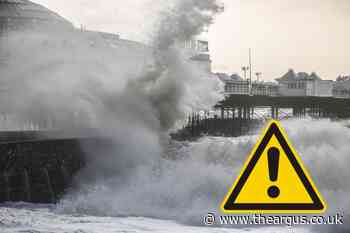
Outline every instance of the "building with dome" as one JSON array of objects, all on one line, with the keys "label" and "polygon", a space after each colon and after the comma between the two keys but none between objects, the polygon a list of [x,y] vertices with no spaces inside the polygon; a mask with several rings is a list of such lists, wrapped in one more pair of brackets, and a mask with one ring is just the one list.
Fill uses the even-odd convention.
[{"label": "building with dome", "polygon": [[68,29],[72,30],[74,28],[72,24],[67,20],[62,17],[56,13],[51,11],[45,7],[27,0],[0,0],[0,32],[2,35],[7,32],[15,30],[29,29],[40,28],[55,28],[55,30],[62,29],[68,30]]}]

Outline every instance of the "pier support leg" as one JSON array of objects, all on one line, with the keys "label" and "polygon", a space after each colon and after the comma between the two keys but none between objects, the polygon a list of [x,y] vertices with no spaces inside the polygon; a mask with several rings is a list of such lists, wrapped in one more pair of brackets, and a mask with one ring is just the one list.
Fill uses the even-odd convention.
[{"label": "pier support leg", "polygon": [[5,199],[7,202],[11,201],[10,196],[9,176],[7,172],[4,172],[3,174],[5,185],[4,190],[5,188]]},{"label": "pier support leg", "polygon": [[50,195],[51,202],[54,203],[56,201],[55,194],[54,194],[52,186],[49,175],[47,168],[43,168],[42,170],[45,176],[46,181],[46,185],[48,190],[47,190]]},{"label": "pier support leg", "polygon": [[23,173],[23,182],[25,186],[24,188],[25,192],[25,198],[27,202],[31,202],[31,190],[30,181],[27,169],[25,169]]},{"label": "pier support leg", "polygon": [[69,173],[66,168],[64,164],[63,163],[60,167],[61,173],[63,177],[64,184],[67,185],[69,183],[70,177]]}]

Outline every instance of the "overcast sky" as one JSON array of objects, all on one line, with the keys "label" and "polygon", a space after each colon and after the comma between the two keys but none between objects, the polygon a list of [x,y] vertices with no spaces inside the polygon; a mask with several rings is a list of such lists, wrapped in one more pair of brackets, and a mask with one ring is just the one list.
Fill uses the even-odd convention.
[{"label": "overcast sky", "polygon": [[[218,16],[215,22],[211,27],[208,35],[213,63],[214,71],[233,73],[236,72],[241,73],[241,66],[248,62],[248,50],[250,46],[253,51],[253,58],[254,72],[263,72],[263,79],[270,80],[279,77],[290,68],[294,68],[298,71],[310,72],[315,71],[324,79],[335,79],[338,74],[350,74],[350,13],[350,0],[223,0],[226,9],[224,13]],[[146,39],[151,32],[153,23],[157,19],[157,15],[162,8],[157,4],[162,1],[148,0],[101,0],[97,1],[89,0],[33,0],[40,3],[59,13],[78,25],[82,24],[89,29],[119,33],[122,37],[141,41]]]}]

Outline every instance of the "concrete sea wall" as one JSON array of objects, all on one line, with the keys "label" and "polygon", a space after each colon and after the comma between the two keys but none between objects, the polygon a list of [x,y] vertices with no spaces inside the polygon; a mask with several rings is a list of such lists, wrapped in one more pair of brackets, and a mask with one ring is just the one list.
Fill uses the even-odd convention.
[{"label": "concrete sea wall", "polygon": [[[0,145],[0,202],[16,202],[21,201],[37,203],[52,203],[56,202],[69,186],[71,184],[73,176],[84,166],[85,162],[84,152],[81,147],[82,143],[96,147],[101,144],[101,140],[92,138],[46,139],[18,141],[3,141],[10,138],[3,136]],[[30,138],[30,133],[17,133],[17,138],[12,136],[16,133],[11,133],[11,140],[26,139]]]}]

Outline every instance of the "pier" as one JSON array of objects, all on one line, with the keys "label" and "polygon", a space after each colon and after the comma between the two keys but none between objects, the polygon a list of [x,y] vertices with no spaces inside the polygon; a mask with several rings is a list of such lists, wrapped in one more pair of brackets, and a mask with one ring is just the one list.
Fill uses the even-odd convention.
[{"label": "pier", "polygon": [[[202,114],[198,113],[191,114],[188,119],[187,124],[180,130],[171,136],[176,139],[181,140],[192,140],[204,135],[234,137],[244,135],[253,132],[266,121],[273,119],[281,120],[289,118],[303,118],[308,116],[315,119],[327,118],[335,120],[350,118],[350,99],[345,99],[330,97],[309,97],[305,96],[297,97],[269,96],[232,95],[231,95],[224,100],[220,102],[215,106],[216,114],[212,116],[206,113]],[[257,111],[263,109],[263,114]]]}]

